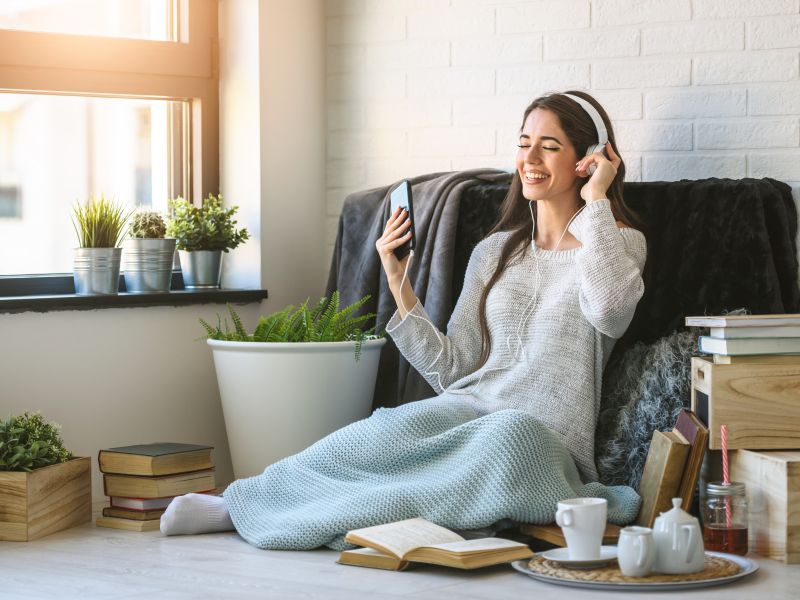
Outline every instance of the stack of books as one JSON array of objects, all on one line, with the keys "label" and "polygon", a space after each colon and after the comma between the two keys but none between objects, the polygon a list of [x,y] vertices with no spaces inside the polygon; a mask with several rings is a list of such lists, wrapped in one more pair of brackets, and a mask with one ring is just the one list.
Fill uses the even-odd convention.
[{"label": "stack of books", "polygon": [[98,458],[99,468],[103,474],[104,492],[110,498],[110,505],[103,509],[103,516],[97,519],[96,526],[137,531],[149,531],[159,529],[161,515],[174,497],[189,493],[216,493],[214,467],[211,457],[212,446],[175,443],[154,443],[112,448],[100,451]]},{"label": "stack of books", "polygon": [[778,363],[789,364],[800,363],[800,314],[771,314],[767,315],[738,315],[691,317],[686,317],[686,325],[691,326],[710,327],[710,335],[699,337],[699,351],[709,354],[714,354],[714,364],[733,364],[739,362]]}]

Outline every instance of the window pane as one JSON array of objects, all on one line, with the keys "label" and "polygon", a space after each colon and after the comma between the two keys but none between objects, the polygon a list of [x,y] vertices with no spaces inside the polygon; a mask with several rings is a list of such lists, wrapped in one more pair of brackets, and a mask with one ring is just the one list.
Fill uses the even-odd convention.
[{"label": "window pane", "polygon": [[76,201],[86,201],[90,196],[103,194],[131,207],[142,206],[165,212],[168,198],[184,194],[183,185],[188,158],[185,151],[184,116],[189,114],[188,102],[173,101],[0,93],[0,275],[72,271],[72,250],[78,243],[71,219],[72,208]]},{"label": "window pane", "polygon": [[173,40],[172,31],[172,0],[0,0],[0,28],[44,32],[169,41]]}]

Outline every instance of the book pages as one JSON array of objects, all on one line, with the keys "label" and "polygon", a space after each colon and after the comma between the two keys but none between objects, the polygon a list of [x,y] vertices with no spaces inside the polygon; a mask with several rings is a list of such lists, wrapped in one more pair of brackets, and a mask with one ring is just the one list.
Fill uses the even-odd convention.
[{"label": "book pages", "polygon": [[464,541],[463,537],[447,529],[421,518],[415,518],[402,521],[354,530],[347,534],[346,540],[350,542],[384,549],[401,558],[413,549],[440,543]]},{"label": "book pages", "polygon": [[526,547],[525,544],[511,540],[502,538],[483,538],[476,539],[443,543],[431,545],[426,545],[425,548],[436,549],[456,554],[467,554],[511,548]]}]

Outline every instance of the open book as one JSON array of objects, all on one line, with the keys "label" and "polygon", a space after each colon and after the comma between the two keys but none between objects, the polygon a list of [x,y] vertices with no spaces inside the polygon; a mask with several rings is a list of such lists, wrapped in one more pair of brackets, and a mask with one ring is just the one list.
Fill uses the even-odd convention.
[{"label": "open book", "polygon": [[419,517],[407,520],[350,531],[345,537],[346,541],[366,548],[342,552],[338,563],[394,570],[401,570],[410,562],[428,563],[464,569],[471,569],[508,562],[519,559],[530,558],[533,554],[527,545],[503,538],[485,538],[468,540],[449,530]]}]

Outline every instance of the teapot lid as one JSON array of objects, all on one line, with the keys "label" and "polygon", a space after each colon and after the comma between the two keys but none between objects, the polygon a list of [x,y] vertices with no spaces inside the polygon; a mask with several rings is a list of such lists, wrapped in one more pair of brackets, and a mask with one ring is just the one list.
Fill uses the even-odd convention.
[{"label": "teapot lid", "polygon": [[677,497],[672,499],[673,508],[668,511],[661,513],[657,520],[669,523],[692,523],[697,521],[697,519],[685,511],[681,508],[682,498]]}]

